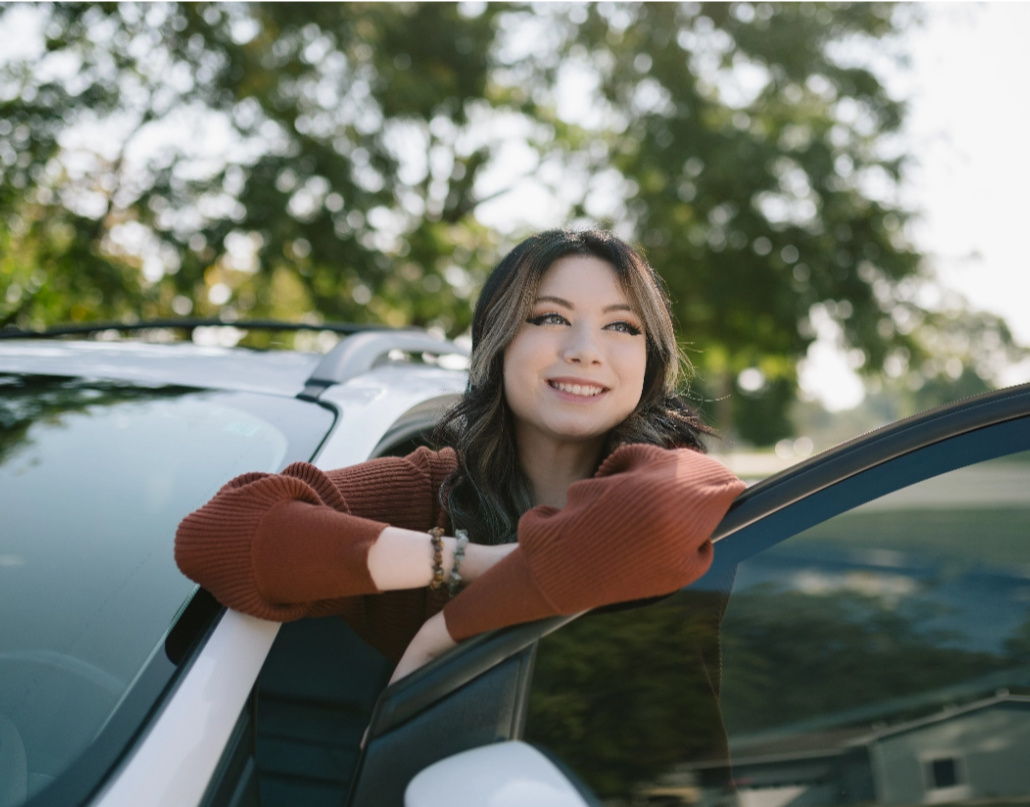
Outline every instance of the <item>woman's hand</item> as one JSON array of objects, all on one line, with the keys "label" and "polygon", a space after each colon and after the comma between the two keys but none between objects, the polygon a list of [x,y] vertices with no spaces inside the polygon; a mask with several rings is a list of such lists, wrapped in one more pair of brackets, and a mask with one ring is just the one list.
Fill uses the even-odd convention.
[{"label": "woman's hand", "polygon": [[[393,683],[431,661],[456,645],[447,630],[443,612],[439,612],[426,621],[410,642],[388,683]],[[474,544],[467,544],[465,558],[459,567],[464,583],[470,583],[482,575],[519,546],[515,543],[494,546]]]},{"label": "woman's hand", "polygon": [[436,658],[457,644],[451,637],[446,627],[443,612],[439,612],[423,624],[410,643],[404,653],[390,680],[391,684]]}]

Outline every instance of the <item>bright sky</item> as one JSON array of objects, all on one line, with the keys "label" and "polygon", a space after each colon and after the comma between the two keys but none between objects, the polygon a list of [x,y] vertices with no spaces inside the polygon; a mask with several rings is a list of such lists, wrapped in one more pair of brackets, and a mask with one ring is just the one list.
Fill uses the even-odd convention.
[{"label": "bright sky", "polygon": [[[1030,347],[1030,261],[1027,240],[1030,235],[1030,131],[1026,83],[1030,76],[1030,50],[1025,43],[1030,30],[1030,3],[926,4],[926,22],[907,36],[911,69],[889,76],[889,85],[898,96],[910,99],[906,150],[918,158],[910,170],[904,200],[924,214],[912,233],[917,245],[931,260],[944,286],[962,293],[976,307],[1004,316],[1019,343]],[[861,394],[857,381],[826,344],[814,347],[804,385],[834,409],[857,404]],[[1030,381],[1030,360],[1008,370],[1002,379],[1007,385]]]}]

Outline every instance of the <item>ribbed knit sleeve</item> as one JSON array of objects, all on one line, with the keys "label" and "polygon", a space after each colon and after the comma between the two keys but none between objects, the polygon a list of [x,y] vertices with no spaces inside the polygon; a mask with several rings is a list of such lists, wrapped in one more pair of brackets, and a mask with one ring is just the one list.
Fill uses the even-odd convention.
[{"label": "ribbed knit sleeve", "polygon": [[696,451],[685,449],[668,450],[649,445],[629,445],[612,452],[593,478],[571,484],[564,509],[542,506],[526,512],[519,521],[519,547],[445,606],[445,620],[451,636],[458,641],[487,630],[559,614],[570,614],[607,604],[670,593],[697,579],[708,569],[712,558],[711,534],[745,484],[717,461]]},{"label": "ribbed knit sleeve", "polygon": [[268,620],[287,621],[310,615],[349,611],[348,598],[378,592],[367,569],[368,551],[387,524],[423,531],[446,520],[437,502],[439,486],[455,464],[453,451],[435,452],[422,448],[403,458],[384,458],[326,473],[307,463],[295,463],[279,474],[250,473],[230,481],[208,503],[182,520],[176,535],[175,558],[181,570],[228,607]]}]

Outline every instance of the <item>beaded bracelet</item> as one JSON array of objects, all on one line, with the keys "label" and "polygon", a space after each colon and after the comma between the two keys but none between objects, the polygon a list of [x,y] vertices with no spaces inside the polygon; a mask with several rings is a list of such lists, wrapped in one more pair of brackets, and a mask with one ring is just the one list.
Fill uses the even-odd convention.
[{"label": "beaded bracelet", "polygon": [[440,527],[435,527],[428,531],[431,539],[431,543],[433,550],[433,576],[429,586],[429,590],[437,590],[443,587],[444,583],[443,558],[443,547],[442,536],[444,532],[444,528]]},{"label": "beaded bracelet", "polygon": [[449,594],[452,598],[456,595],[460,589],[462,581],[459,571],[459,567],[464,555],[469,540],[467,531],[463,529],[457,529],[455,533],[457,544],[454,556],[453,565],[450,573],[448,586]]}]

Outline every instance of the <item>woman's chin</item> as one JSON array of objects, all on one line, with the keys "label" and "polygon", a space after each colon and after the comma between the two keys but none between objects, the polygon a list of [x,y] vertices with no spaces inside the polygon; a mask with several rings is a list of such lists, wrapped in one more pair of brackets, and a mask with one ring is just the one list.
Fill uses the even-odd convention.
[{"label": "woman's chin", "polygon": [[559,443],[588,443],[593,444],[604,440],[613,427],[606,424],[594,424],[570,423],[558,425],[549,432],[552,439]]}]

